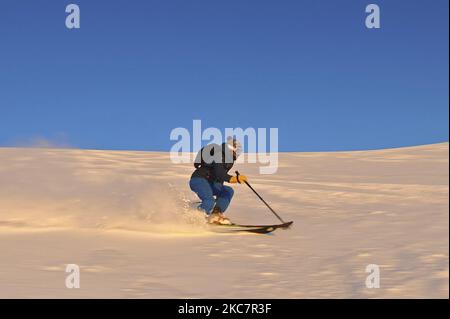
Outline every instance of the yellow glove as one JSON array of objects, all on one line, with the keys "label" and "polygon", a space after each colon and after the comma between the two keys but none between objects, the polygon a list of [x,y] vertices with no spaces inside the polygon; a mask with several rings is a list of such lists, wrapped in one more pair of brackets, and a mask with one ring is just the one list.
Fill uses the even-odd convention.
[{"label": "yellow glove", "polygon": [[243,183],[247,182],[247,177],[244,175],[239,175],[238,177],[236,176],[232,176],[229,181],[231,183]]}]

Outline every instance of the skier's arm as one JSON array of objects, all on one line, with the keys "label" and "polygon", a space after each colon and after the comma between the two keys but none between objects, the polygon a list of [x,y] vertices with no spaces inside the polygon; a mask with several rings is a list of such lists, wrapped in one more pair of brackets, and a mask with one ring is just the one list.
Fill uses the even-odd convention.
[{"label": "skier's arm", "polygon": [[227,173],[227,169],[220,163],[215,163],[213,166],[213,171],[215,179],[219,182],[230,182],[230,179],[234,176],[232,176]]}]

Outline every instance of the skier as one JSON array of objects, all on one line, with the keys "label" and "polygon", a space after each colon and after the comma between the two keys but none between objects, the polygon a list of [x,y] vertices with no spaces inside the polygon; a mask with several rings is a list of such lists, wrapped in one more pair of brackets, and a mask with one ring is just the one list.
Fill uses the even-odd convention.
[{"label": "skier", "polygon": [[230,220],[223,214],[230,204],[234,191],[231,187],[224,185],[224,182],[233,183],[242,183],[248,180],[245,175],[232,176],[228,174],[241,151],[241,145],[234,137],[228,137],[226,142],[221,145],[215,144],[210,144],[201,149],[198,154],[194,163],[195,170],[191,176],[189,184],[192,191],[195,192],[202,202],[199,206],[198,209],[204,212],[208,223],[217,224],[231,224]]}]

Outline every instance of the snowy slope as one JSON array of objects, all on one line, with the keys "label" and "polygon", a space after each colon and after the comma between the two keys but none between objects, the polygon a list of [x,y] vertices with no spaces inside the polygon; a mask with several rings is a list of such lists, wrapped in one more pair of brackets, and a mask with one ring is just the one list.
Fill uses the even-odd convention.
[{"label": "snowy slope", "polygon": [[[167,153],[62,149],[0,148],[0,297],[112,298],[221,297],[303,298],[430,297],[448,298],[449,240],[449,214],[448,143],[432,145],[379,151],[323,153],[280,153],[280,169],[276,175],[259,175],[256,164],[245,164],[235,167],[248,175],[252,184],[286,220],[294,220],[294,227],[286,231],[280,230],[271,235],[236,234],[232,235],[211,233],[201,226],[196,215],[184,207],[183,198],[194,199],[187,184],[192,169],[190,164],[172,164]],[[272,223],[277,221],[245,185],[237,185],[234,200],[228,214],[235,222],[252,223]],[[65,289],[65,264],[76,263],[81,266],[81,289]],[[367,264],[379,264],[381,271],[381,289],[367,289],[365,285]]]}]

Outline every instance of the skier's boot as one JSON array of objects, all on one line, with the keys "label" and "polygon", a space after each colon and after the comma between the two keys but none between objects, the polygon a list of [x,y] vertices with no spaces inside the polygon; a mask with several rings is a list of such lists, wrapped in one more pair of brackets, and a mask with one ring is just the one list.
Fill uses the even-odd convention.
[{"label": "skier's boot", "polygon": [[219,207],[215,206],[213,210],[209,216],[207,218],[207,222],[211,224],[228,225],[232,224],[230,220],[226,217],[224,216]]}]

